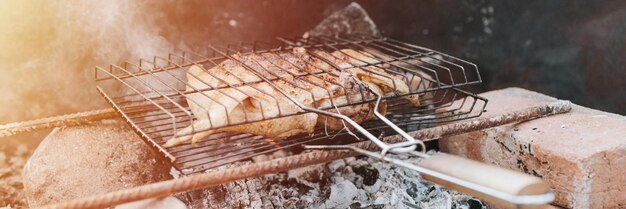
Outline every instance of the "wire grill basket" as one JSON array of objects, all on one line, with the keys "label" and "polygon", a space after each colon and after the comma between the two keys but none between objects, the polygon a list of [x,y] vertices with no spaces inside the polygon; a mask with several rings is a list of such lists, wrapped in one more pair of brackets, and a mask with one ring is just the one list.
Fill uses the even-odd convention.
[{"label": "wire grill basket", "polygon": [[[412,131],[479,116],[486,106],[486,99],[460,89],[464,86],[478,83],[482,80],[475,64],[429,49],[383,37],[355,36],[347,38],[315,37],[290,39],[280,38],[273,42],[244,43],[222,47],[210,45],[204,53],[185,51],[154,57],[150,60],[141,59],[136,63],[126,62],[106,68],[95,67],[95,77],[98,91],[125,119],[128,123],[145,141],[170,159],[174,168],[184,174],[192,174],[279,150],[289,149],[296,154],[303,144],[344,144],[354,142],[363,135],[348,129],[330,129],[325,125],[316,125],[312,133],[301,133],[285,138],[270,138],[258,135],[225,131],[211,134],[196,143],[186,142],[172,146],[165,146],[168,140],[217,129],[306,114],[316,111],[338,112],[342,109],[375,103],[378,95],[354,74],[371,76],[388,85],[381,89],[386,118],[404,131]],[[386,122],[379,120],[365,120],[359,123],[364,129],[378,136],[394,134]],[[195,66],[202,70],[202,74],[191,74],[189,69]],[[236,111],[227,111],[231,106],[252,107],[257,109],[240,108]],[[415,95],[419,100],[419,105],[405,98]],[[208,110],[201,105],[212,102],[214,110]],[[291,108],[296,101],[300,101],[303,108]],[[204,126],[195,126],[202,118],[207,122]],[[206,112],[197,110],[205,108]]]}]

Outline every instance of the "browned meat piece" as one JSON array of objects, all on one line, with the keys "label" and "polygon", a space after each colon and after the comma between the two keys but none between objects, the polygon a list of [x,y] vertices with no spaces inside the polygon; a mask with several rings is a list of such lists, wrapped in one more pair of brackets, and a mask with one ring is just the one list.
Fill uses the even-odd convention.
[{"label": "browned meat piece", "polygon": [[[187,94],[188,103],[196,119],[190,126],[178,131],[175,138],[168,140],[165,146],[173,146],[189,140],[196,141],[218,131],[229,131],[249,133],[264,136],[268,138],[283,138],[302,133],[312,133],[316,125],[325,125],[328,129],[336,130],[345,127],[340,119],[323,116],[313,113],[305,113],[295,102],[305,106],[323,109],[333,112],[338,111],[359,123],[374,118],[372,103],[339,107],[349,103],[375,99],[375,95],[364,86],[366,85],[378,94],[383,95],[394,90],[398,93],[409,93],[409,88],[401,76],[388,74],[383,68],[370,54],[353,50],[342,50],[329,53],[318,50],[308,52],[303,48],[296,48],[291,52],[233,55],[233,59],[226,60],[212,68],[206,69],[198,65],[190,66],[187,75],[188,82],[187,91],[192,92],[196,89],[201,91]],[[417,94],[404,97],[415,105],[420,105]],[[268,79],[285,93],[281,92],[262,79],[259,75]],[[378,109],[383,113],[386,111],[386,106],[383,102]],[[255,122],[238,125],[231,125],[251,121]],[[288,117],[274,118],[282,115],[293,115]],[[373,64],[362,68],[357,67],[366,64]]]}]

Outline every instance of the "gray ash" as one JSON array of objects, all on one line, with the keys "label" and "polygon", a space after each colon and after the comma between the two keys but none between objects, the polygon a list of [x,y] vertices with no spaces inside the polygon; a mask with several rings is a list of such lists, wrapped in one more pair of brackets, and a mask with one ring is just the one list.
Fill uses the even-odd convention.
[{"label": "gray ash", "polygon": [[[367,158],[348,158],[319,165],[311,166],[282,173],[238,181],[198,192],[190,203],[196,208],[217,208],[230,207],[253,208],[442,208],[469,209],[488,208],[480,201],[471,197],[443,187],[423,181],[417,172],[398,167],[394,165]],[[408,158],[406,160],[412,163],[419,163],[420,159]]]}]

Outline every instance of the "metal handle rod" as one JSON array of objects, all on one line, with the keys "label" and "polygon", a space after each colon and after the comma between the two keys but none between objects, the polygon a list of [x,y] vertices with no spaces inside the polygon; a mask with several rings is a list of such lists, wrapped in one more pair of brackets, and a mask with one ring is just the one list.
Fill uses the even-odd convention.
[{"label": "metal handle rod", "polygon": [[[294,99],[293,101],[303,109],[309,111],[334,117],[339,118],[347,122],[353,127],[367,138],[378,146],[384,149],[389,147],[387,144],[379,139],[353,120],[349,117],[342,114],[338,114],[326,111],[324,111],[314,108],[310,108],[303,105],[298,102]],[[291,96],[285,95],[289,98]]]},{"label": "metal handle rod", "polygon": [[[379,107],[382,97],[379,92],[374,89],[368,85],[365,85],[377,96],[377,100],[375,104],[374,110],[374,114],[382,121],[390,127],[400,135],[406,139],[410,142],[416,142],[420,145],[421,149],[420,151],[425,152],[426,148],[425,144],[422,142],[417,140],[411,136],[403,130],[397,126],[378,111]],[[416,145],[412,145],[400,147],[394,146],[390,146],[386,144],[387,146],[380,148],[382,149],[381,154],[384,155],[389,151],[396,153],[405,153],[413,151],[416,149]]]}]

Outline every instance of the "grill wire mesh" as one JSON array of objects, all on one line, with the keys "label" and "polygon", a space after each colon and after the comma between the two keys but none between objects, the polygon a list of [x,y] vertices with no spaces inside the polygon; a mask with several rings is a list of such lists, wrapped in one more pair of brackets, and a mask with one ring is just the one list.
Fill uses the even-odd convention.
[{"label": "grill wire mesh", "polygon": [[[247,117],[246,110],[242,108],[243,118],[239,120],[228,119],[226,123],[213,125],[207,129],[214,129],[307,113],[303,111],[292,112],[280,111],[286,93],[276,92],[262,88],[262,84],[272,84],[276,88],[282,88],[274,84],[279,83],[306,93],[317,88],[328,91],[329,86],[345,91],[344,86],[336,83],[342,79],[338,73],[348,69],[357,69],[393,80],[391,76],[407,83],[408,91],[401,92],[395,87],[387,90],[383,97],[387,108],[386,117],[407,132],[432,127],[436,125],[481,116],[488,100],[459,88],[468,85],[480,83],[481,79],[476,65],[433,50],[387,38],[357,35],[346,38],[329,37],[279,38],[273,42],[243,43],[219,47],[211,45],[202,53],[183,51],[155,57],[151,60],[141,59],[137,63],[126,62],[106,68],[95,67],[95,76],[98,91],[125,119],[128,123],[145,141],[170,159],[174,168],[185,175],[203,171],[280,150],[288,150],[292,153],[300,153],[302,144],[344,144],[358,141],[345,130],[329,130],[323,126],[317,126],[312,134],[301,134],[283,139],[272,139],[246,133],[217,132],[195,143],[187,142],[171,147],[164,146],[167,140],[178,136],[180,131],[190,126],[197,119],[189,103],[196,102],[191,95],[209,98],[204,92],[217,92],[227,100],[230,93],[243,94],[251,98],[264,97],[258,105],[276,105],[279,113],[263,113],[258,117]],[[347,99],[333,101],[332,91],[326,94],[332,105],[310,104],[314,108],[332,111],[338,108],[369,103],[377,99],[357,84],[355,95],[345,93]],[[221,81],[216,85],[203,84],[200,88],[189,84],[190,76],[185,74],[191,66],[201,66],[212,78]],[[224,80],[223,75],[213,75],[209,69],[225,65],[225,61],[243,67],[242,71],[255,74],[252,79],[240,78],[235,72],[227,73],[235,82]],[[363,127],[377,136],[391,135],[395,133],[379,120],[372,120],[362,123]],[[410,95],[419,95],[420,105],[416,106],[402,98]],[[305,49],[303,56],[292,56],[294,50]],[[346,49],[356,50],[358,56],[340,51]],[[208,130],[206,129],[192,129],[192,134]],[[308,90],[299,85],[312,85]],[[297,71],[286,70],[285,65]],[[227,113],[223,116],[235,118]]]}]

